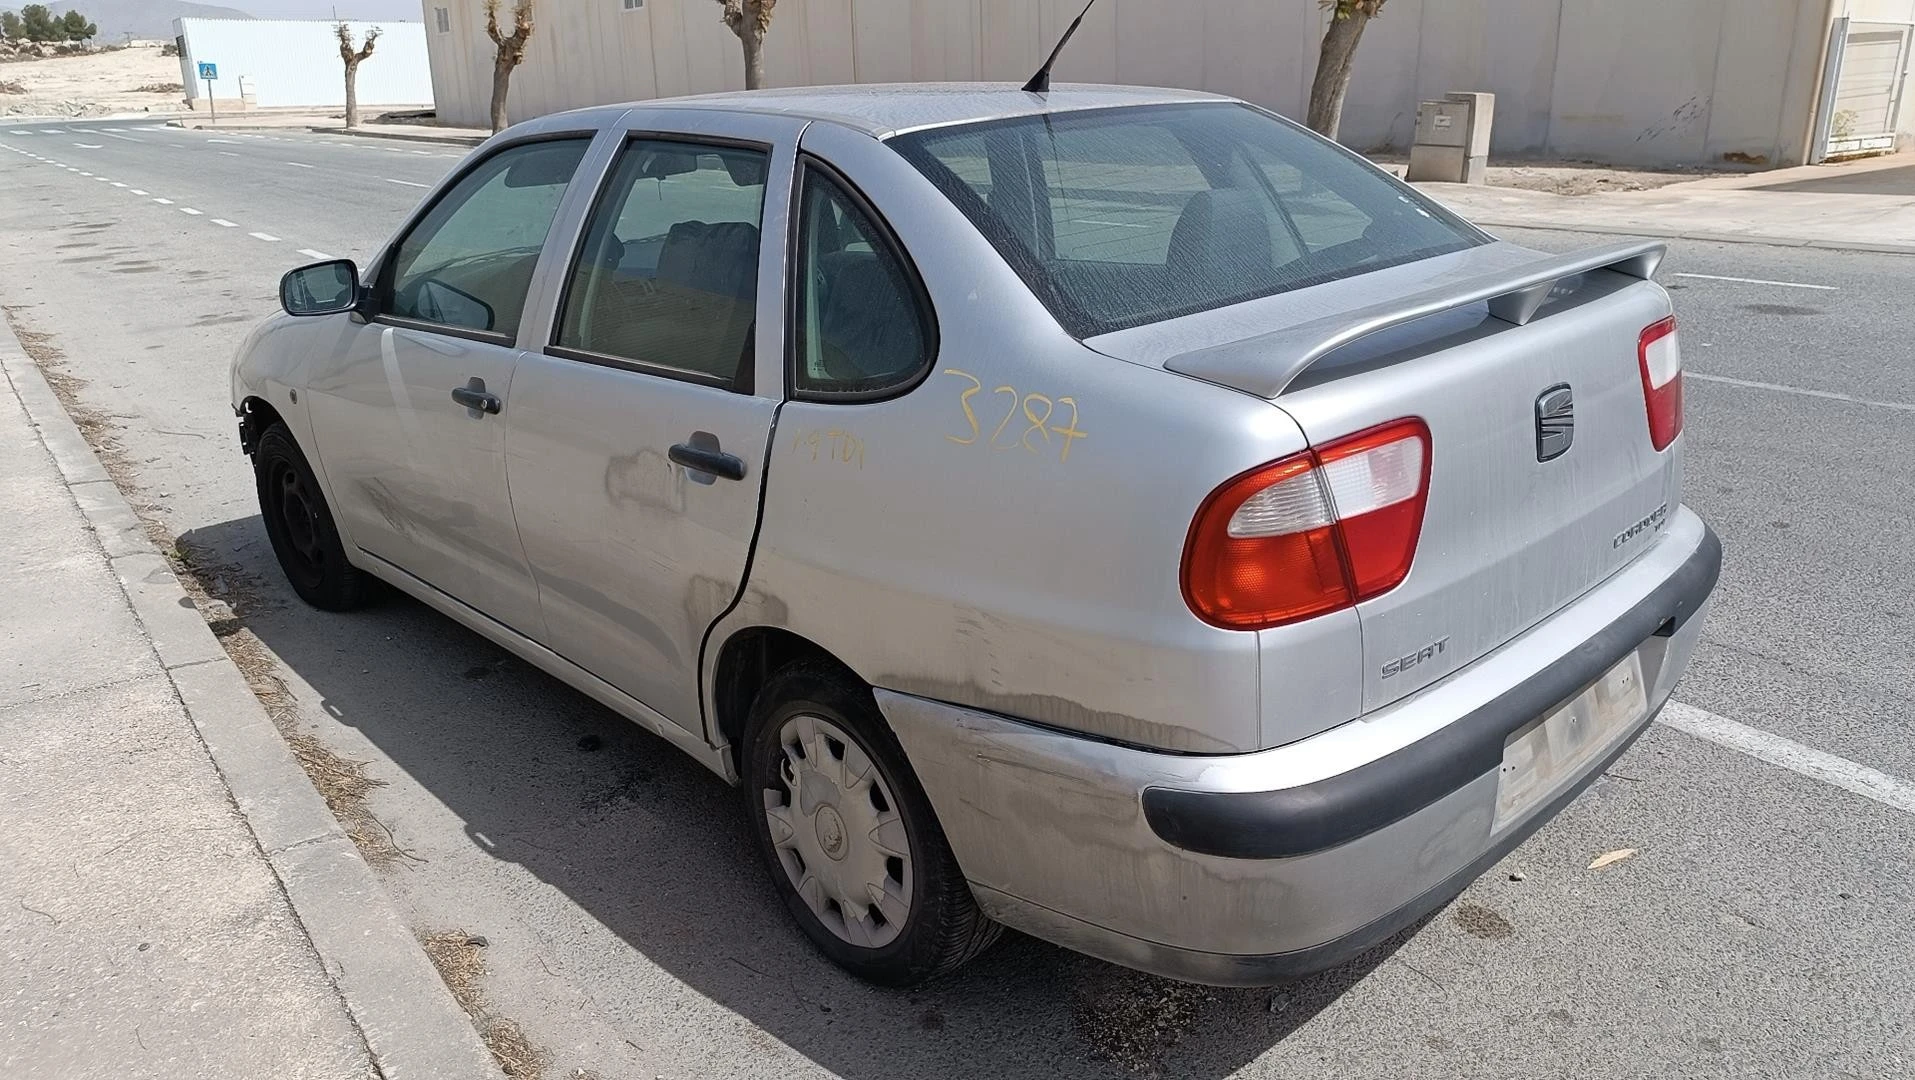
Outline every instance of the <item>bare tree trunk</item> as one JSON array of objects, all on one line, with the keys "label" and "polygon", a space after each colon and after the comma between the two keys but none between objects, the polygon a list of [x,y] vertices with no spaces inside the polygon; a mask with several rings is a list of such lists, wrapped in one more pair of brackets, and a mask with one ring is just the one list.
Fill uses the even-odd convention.
[{"label": "bare tree trunk", "polygon": [[748,22],[741,38],[743,45],[746,89],[753,90],[762,88],[764,84],[763,50],[764,36],[762,31],[757,29]]},{"label": "bare tree trunk", "polygon": [[1350,79],[1354,56],[1361,36],[1370,16],[1359,10],[1349,12],[1347,17],[1333,19],[1322,41],[1317,69],[1314,77],[1308,106],[1307,123],[1311,129],[1331,139],[1337,137],[1344,102]]},{"label": "bare tree trunk", "polygon": [[356,76],[358,61],[349,59],[345,64],[345,126],[349,129],[358,127],[360,120],[356,91]]},{"label": "bare tree trunk", "polygon": [[490,117],[491,129],[495,134],[503,130],[508,126],[507,115],[507,100],[510,76],[515,65],[506,57],[502,55],[495,60],[492,92],[490,104]]}]

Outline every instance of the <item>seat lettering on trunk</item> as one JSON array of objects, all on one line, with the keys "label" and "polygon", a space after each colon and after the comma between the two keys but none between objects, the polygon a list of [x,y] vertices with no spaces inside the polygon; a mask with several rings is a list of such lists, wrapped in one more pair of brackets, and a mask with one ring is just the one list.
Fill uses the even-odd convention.
[{"label": "seat lettering on trunk", "polygon": [[1387,679],[1444,654],[1450,637],[1446,636],[1414,652],[1386,661],[1381,667],[1381,677]]}]

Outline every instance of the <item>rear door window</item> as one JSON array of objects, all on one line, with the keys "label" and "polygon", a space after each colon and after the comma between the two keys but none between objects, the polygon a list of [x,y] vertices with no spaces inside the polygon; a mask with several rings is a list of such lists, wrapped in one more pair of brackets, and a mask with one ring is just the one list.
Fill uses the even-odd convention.
[{"label": "rear door window", "polygon": [[1481,233],[1347,153],[1258,110],[1232,103],[1202,103],[1047,114],[921,131],[895,137],[889,142],[959,206],[1071,333],[1089,337],[1441,254],[1486,241]]},{"label": "rear door window", "polygon": [[594,210],[568,286],[553,351],[577,359],[614,363],[672,377],[746,390],[755,320],[762,211],[769,155],[762,149],[671,140],[637,139],[628,144]]}]

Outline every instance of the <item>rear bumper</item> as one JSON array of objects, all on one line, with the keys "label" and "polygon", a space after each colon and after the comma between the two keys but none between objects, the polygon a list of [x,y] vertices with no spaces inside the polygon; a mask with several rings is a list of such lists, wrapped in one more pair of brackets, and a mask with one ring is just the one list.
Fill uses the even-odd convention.
[{"label": "rear bumper", "polygon": [[[1627,749],[1671,693],[1693,652],[1720,567],[1720,543],[1698,517],[1683,508],[1653,548],[1595,590],[1492,654],[1389,708],[1288,746],[1249,754],[1197,757],[1119,746],[881,689],[878,702],[898,733],[985,911],[1015,927],[1093,955],[1169,976],[1216,984],[1264,984],[1292,978],[1349,960],[1444,904],[1554,815]],[[1575,695],[1634,650],[1641,660],[1649,711],[1521,817],[1497,824],[1494,815],[1503,747],[1509,736]]]}]

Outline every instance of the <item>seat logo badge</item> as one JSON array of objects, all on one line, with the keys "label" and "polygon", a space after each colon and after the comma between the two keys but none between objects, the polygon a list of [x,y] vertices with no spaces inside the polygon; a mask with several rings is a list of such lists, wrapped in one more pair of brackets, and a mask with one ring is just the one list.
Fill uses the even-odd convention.
[{"label": "seat logo badge", "polygon": [[1569,450],[1574,439],[1574,406],[1572,390],[1568,384],[1558,384],[1543,391],[1538,397],[1535,404],[1536,442],[1536,456],[1539,463],[1555,459]]}]

